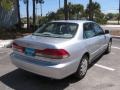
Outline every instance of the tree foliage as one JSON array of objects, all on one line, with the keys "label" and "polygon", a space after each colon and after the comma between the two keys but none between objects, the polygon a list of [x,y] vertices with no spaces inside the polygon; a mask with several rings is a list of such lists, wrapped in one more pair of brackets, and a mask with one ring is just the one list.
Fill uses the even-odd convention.
[{"label": "tree foliage", "polygon": [[[69,16],[68,14],[70,20],[71,19],[80,19],[80,16],[82,16],[82,14],[84,11],[84,6],[80,4],[73,4],[69,3],[68,6],[68,12]],[[49,21],[52,20],[63,20],[64,18],[64,8],[61,8],[59,9],[55,12],[49,12],[47,15],[47,17]]]},{"label": "tree foliage", "polygon": [[14,4],[14,0],[0,0],[0,5],[3,9],[8,10],[8,11],[12,9]]},{"label": "tree foliage", "polygon": [[109,13],[106,15],[107,20],[118,20],[118,18],[119,14]]},{"label": "tree foliage", "polygon": [[44,4],[44,0],[36,0],[36,4],[40,4],[38,3],[43,4]]},{"label": "tree foliage", "polygon": [[[101,12],[101,7],[99,3],[97,2],[92,2],[91,6],[92,10],[93,17],[94,21],[96,21],[98,23],[104,24],[108,21],[107,20],[105,16],[104,13]],[[85,12],[85,17],[88,17],[89,15],[89,10],[90,4],[88,4],[86,9]]]},{"label": "tree foliage", "polygon": [[[89,11],[89,4],[88,4],[86,9],[84,9],[84,6],[80,4],[76,4],[68,3],[68,15],[70,20],[76,19],[80,20],[78,19],[88,19]],[[105,14],[101,12],[101,7],[99,3],[95,2],[93,2],[92,5],[92,10],[94,17],[94,21],[98,22],[96,23],[105,24],[107,21],[107,19],[105,15],[103,15]],[[64,8],[60,8],[55,12],[51,12],[47,13],[45,17],[39,20],[42,20],[38,22],[42,23],[53,20],[63,20],[64,18]]]},{"label": "tree foliage", "polygon": [[80,19],[81,16],[83,16],[84,10],[84,6],[80,4],[74,4],[68,3],[69,10],[68,8],[69,12],[69,19]]}]

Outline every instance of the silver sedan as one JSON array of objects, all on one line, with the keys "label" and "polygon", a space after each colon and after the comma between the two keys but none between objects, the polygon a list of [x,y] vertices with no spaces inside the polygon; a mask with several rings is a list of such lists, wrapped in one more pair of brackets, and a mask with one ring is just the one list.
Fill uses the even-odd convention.
[{"label": "silver sedan", "polygon": [[12,63],[17,66],[17,67],[33,73],[51,78],[58,79],[62,79],[74,73],[77,78],[82,79],[86,74],[88,67],[89,64],[98,57],[105,52],[108,53],[111,51],[112,38],[111,37],[108,30],[103,31],[103,29],[96,23],[91,21],[73,20],[61,20],[59,21],[53,21],[48,23],[39,29],[31,35],[23,37],[23,38],[16,39],[13,43],[12,48],[13,46],[13,53],[10,55]]}]

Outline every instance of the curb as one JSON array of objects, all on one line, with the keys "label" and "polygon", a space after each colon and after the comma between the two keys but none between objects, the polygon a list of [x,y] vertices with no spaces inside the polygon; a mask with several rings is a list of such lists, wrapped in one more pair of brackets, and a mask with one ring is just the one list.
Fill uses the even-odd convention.
[{"label": "curb", "polygon": [[13,40],[0,40],[0,48],[10,48],[12,43],[13,43]]},{"label": "curb", "polygon": [[114,36],[113,34],[112,38],[120,39],[120,36]]}]

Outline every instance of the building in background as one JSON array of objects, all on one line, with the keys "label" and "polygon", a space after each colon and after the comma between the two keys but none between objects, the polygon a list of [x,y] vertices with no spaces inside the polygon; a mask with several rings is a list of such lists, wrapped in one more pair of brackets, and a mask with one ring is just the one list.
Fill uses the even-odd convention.
[{"label": "building in background", "polygon": [[8,28],[13,26],[18,22],[17,13],[17,5],[15,1],[13,7],[11,10],[6,10],[3,8],[2,7],[1,5],[0,7],[0,28]]}]

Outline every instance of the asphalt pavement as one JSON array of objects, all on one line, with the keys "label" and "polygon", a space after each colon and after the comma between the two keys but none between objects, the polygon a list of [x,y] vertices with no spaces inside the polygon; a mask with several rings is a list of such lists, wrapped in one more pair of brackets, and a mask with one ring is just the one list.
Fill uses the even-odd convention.
[{"label": "asphalt pavement", "polygon": [[4,48],[0,49],[0,90],[120,90],[120,39],[113,39],[112,52],[109,54],[104,55],[102,56],[93,63],[89,69],[84,79],[80,80],[77,79],[72,76],[70,76],[62,80],[57,80],[51,79],[33,74],[19,69],[12,64],[10,60],[9,55],[12,51],[11,49],[6,49]]}]

